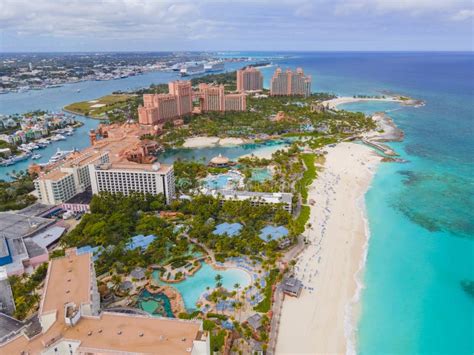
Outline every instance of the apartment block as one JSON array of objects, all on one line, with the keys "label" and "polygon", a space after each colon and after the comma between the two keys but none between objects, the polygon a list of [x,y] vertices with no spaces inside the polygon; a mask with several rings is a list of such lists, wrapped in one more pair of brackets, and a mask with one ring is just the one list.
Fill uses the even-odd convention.
[{"label": "apartment block", "polygon": [[261,72],[257,69],[253,67],[248,67],[237,71],[237,91],[241,92],[252,91],[259,91],[263,89],[263,76]]},{"label": "apartment block", "polygon": [[311,95],[311,76],[306,76],[301,68],[297,68],[295,72],[289,69],[284,72],[279,68],[277,68],[271,80],[271,92],[270,92],[272,96],[300,96],[307,97]]}]

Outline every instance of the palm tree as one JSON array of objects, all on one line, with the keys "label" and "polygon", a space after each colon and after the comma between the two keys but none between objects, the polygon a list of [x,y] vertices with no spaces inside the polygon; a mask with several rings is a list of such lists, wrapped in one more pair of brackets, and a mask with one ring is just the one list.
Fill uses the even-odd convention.
[{"label": "palm tree", "polygon": [[218,288],[222,286],[222,282],[221,281],[223,280],[223,276],[219,274],[218,273],[215,277],[216,284],[216,288]]},{"label": "palm tree", "polygon": [[234,287],[234,288],[238,293],[239,287],[240,289],[240,284],[239,283],[235,283],[233,287]]}]

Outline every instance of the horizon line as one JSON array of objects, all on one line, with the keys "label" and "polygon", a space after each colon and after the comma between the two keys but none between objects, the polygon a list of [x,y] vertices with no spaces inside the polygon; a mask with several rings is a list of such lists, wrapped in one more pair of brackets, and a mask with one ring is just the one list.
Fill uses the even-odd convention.
[{"label": "horizon line", "polygon": [[277,52],[300,53],[474,53],[474,50],[460,50],[449,50],[427,49],[425,50],[159,50],[155,51],[143,50],[111,50],[105,51],[101,50],[93,51],[95,50],[75,51],[59,51],[55,50],[47,51],[0,51],[0,55],[7,54],[25,54],[32,53],[30,54],[51,53],[187,53],[201,53],[224,52],[237,53],[241,52],[250,53],[273,53]]}]

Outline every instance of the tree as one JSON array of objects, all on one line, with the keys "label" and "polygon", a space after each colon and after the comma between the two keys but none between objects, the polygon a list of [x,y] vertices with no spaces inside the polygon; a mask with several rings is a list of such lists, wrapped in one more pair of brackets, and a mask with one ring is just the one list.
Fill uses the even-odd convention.
[{"label": "tree", "polygon": [[215,277],[216,284],[216,288],[220,288],[222,285],[223,276],[221,274],[217,274]]}]

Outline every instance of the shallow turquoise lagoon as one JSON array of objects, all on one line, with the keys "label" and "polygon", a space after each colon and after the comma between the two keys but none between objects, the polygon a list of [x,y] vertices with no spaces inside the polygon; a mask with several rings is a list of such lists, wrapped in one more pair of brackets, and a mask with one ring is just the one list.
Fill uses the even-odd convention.
[{"label": "shallow turquoise lagoon", "polygon": [[[206,263],[203,263],[201,269],[192,276],[181,282],[180,283],[170,284],[158,281],[161,284],[165,284],[173,286],[179,291],[183,298],[186,309],[190,311],[196,308],[196,303],[202,294],[207,291],[207,286],[211,290],[214,288],[216,283],[215,278],[218,273],[223,277],[222,281],[223,287],[230,291],[234,290],[234,284],[239,283],[241,289],[250,284],[251,278],[248,273],[240,269],[234,268],[223,270],[216,270]],[[156,271],[153,276],[158,280],[158,275]]]},{"label": "shallow turquoise lagoon", "polygon": [[169,298],[165,295],[161,293],[155,294],[150,293],[148,290],[143,290],[138,297],[137,304],[138,308],[139,308],[154,316],[161,316],[170,318],[174,317],[172,312],[171,305]]},{"label": "shallow turquoise lagoon", "polygon": [[270,178],[271,176],[269,169],[265,168],[255,168],[253,169],[252,170],[252,175],[250,179],[251,180],[255,181],[262,182]]}]

